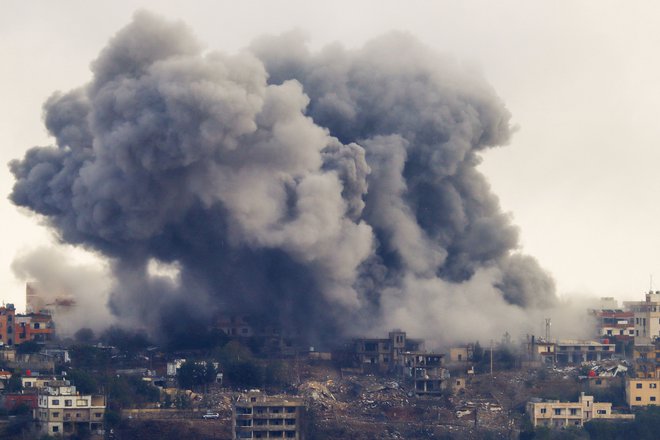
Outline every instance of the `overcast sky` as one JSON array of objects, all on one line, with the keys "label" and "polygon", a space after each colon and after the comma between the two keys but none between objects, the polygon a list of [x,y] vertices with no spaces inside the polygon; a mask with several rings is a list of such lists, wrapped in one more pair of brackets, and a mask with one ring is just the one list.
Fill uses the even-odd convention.
[{"label": "overcast sky", "polygon": [[[660,63],[656,50],[660,46],[659,7],[656,2],[574,1],[354,1],[140,1],[116,0],[112,2],[3,0],[0,9],[0,163],[22,157],[27,147],[51,144],[41,121],[41,105],[52,92],[78,87],[90,79],[89,64],[116,31],[128,23],[135,9],[144,8],[187,23],[209,50],[236,52],[263,33],[279,33],[296,28],[306,31],[313,49],[338,40],[347,47],[358,47],[368,39],[393,29],[408,31],[429,46],[460,59],[480,70],[505,102],[519,128],[510,145],[486,153],[482,166],[502,204],[520,228],[523,250],[532,255],[555,277],[560,295],[616,296],[620,299],[641,299],[653,273],[657,280],[655,288],[660,289],[660,180],[656,174],[660,161],[660,125],[656,122],[660,97]],[[24,308],[24,285],[12,274],[11,263],[19,253],[55,241],[33,216],[18,210],[6,199],[14,182],[7,166],[0,167],[0,290],[3,300]]]}]

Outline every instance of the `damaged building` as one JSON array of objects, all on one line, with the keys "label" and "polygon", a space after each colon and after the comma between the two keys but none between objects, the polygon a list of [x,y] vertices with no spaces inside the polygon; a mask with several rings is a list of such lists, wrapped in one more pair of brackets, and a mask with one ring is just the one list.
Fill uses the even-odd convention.
[{"label": "damaged building", "polygon": [[403,365],[403,354],[406,352],[422,352],[424,348],[424,341],[420,339],[407,338],[406,332],[399,330],[394,330],[388,333],[388,338],[362,338],[354,339],[353,344],[353,349],[358,361],[360,365],[365,371],[382,373],[395,371],[397,367]]},{"label": "damaged building", "polygon": [[444,354],[424,352],[424,340],[408,338],[406,332],[397,329],[389,332],[388,338],[361,338],[353,340],[353,350],[360,368],[365,372],[387,374],[393,374],[401,377],[412,385],[414,392],[417,396],[439,396],[447,387],[450,372],[444,367]]},{"label": "damaged building", "polygon": [[417,396],[438,396],[446,389],[450,377],[448,369],[443,368],[443,363],[444,355],[442,354],[414,352],[414,353],[407,352],[402,354],[403,364],[402,372],[405,379],[411,381],[413,385],[414,391]]}]

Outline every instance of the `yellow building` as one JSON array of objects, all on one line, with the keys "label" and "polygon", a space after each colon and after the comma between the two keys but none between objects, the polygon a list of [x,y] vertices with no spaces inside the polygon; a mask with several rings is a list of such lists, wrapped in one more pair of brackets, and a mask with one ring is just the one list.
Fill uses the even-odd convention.
[{"label": "yellow building", "polygon": [[450,362],[468,362],[472,357],[472,346],[466,346],[464,347],[454,347],[450,348],[449,353]]},{"label": "yellow building", "polygon": [[658,405],[660,401],[660,378],[630,378],[626,380],[626,401],[630,407],[652,405]]},{"label": "yellow building", "polygon": [[543,401],[527,403],[527,412],[534,427],[540,426],[552,428],[563,428],[569,426],[582,426],[586,422],[594,419],[605,420],[629,420],[634,419],[634,415],[630,414],[613,414],[611,408],[612,404],[609,402],[594,402],[594,397],[581,393],[578,402]]}]

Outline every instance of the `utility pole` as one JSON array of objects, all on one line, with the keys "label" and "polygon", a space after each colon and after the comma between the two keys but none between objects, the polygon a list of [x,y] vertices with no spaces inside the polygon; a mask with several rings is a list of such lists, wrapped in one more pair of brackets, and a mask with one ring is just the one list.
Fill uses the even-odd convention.
[{"label": "utility pole", "polygon": [[490,374],[492,377],[493,373],[493,339],[491,339],[490,342]]}]

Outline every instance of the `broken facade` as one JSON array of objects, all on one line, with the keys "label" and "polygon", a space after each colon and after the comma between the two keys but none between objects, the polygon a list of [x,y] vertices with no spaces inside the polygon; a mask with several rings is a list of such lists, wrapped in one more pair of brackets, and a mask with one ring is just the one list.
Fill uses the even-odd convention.
[{"label": "broken facade", "polygon": [[362,368],[369,371],[380,372],[393,372],[399,367],[403,366],[403,354],[406,352],[423,352],[424,340],[407,338],[406,332],[399,330],[394,330],[389,333],[388,338],[361,338],[353,340],[353,349]]},{"label": "broken facade", "polygon": [[450,376],[448,370],[443,367],[443,361],[444,355],[442,354],[415,352],[407,352],[402,354],[403,364],[402,370],[404,378],[411,381],[413,385],[414,391],[417,396],[436,396],[441,394],[447,387],[448,380]]}]

